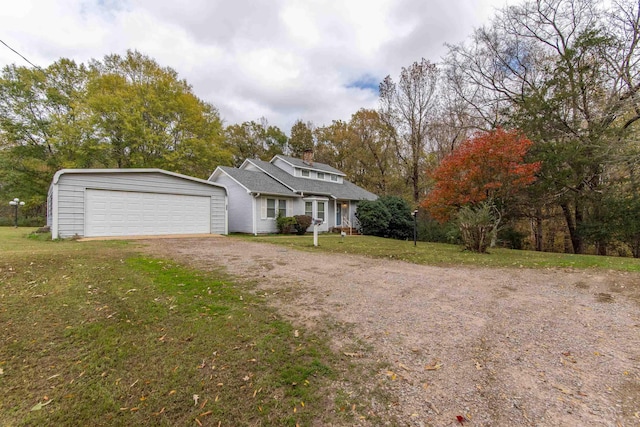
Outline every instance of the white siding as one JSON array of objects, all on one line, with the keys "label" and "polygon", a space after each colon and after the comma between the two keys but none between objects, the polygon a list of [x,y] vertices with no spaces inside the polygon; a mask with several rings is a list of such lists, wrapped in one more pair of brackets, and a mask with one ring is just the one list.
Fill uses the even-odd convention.
[{"label": "white siding", "polygon": [[276,158],[273,162],[272,164],[285,171],[291,175],[294,176],[300,176],[299,171],[297,175],[295,174],[294,167],[288,163],[278,158]]},{"label": "white siding", "polygon": [[[211,234],[226,234],[226,194],[225,189],[157,172],[135,172],[99,173],[88,170],[86,173],[64,173],[60,175],[57,185],[58,200],[54,204],[58,210],[57,214],[58,222],[57,227],[59,237],[85,236],[85,192],[86,188],[93,189],[189,195],[211,197]],[[52,214],[53,219],[57,216]]]},{"label": "white siding", "polygon": [[225,186],[228,192],[228,197],[230,201],[229,206],[229,232],[253,233],[252,200],[253,196],[246,192],[248,191],[227,175],[222,172],[218,177],[215,182]]},{"label": "white siding", "polygon": [[287,200],[287,216],[299,215],[294,210],[297,199],[294,199],[281,196],[273,196],[269,195],[267,196],[262,196],[256,199],[255,212],[257,220],[257,234],[272,233],[278,233],[276,219],[272,218],[266,218],[266,199],[270,199]]}]

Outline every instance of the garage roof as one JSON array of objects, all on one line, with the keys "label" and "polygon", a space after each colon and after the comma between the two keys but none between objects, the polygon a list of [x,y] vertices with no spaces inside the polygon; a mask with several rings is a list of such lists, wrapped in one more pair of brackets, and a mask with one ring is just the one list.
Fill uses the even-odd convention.
[{"label": "garage roof", "polygon": [[87,173],[104,174],[131,173],[158,173],[208,185],[225,189],[226,193],[226,188],[222,185],[205,180],[185,175],[178,173],[156,168],[122,168],[118,169],[63,169],[56,172],[53,178],[52,185],[56,185],[63,174],[89,174]]}]

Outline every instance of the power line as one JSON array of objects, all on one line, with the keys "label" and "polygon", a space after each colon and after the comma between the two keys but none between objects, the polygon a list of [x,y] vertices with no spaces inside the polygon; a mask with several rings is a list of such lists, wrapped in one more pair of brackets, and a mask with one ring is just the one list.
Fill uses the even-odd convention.
[{"label": "power line", "polygon": [[0,39],[0,43],[1,43],[7,47],[9,49],[15,53],[32,66],[39,69],[43,71],[41,67],[33,63],[23,55],[19,52]]}]

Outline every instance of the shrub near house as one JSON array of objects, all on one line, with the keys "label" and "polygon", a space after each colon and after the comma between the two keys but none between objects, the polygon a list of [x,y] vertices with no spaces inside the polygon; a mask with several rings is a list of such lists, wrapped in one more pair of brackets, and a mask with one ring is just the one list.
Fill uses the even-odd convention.
[{"label": "shrub near house", "polygon": [[356,215],[360,224],[360,232],[366,235],[370,235],[400,239],[405,239],[411,236],[413,232],[413,222],[410,205],[403,199],[396,196],[384,196],[374,201],[361,201],[358,205],[358,209]]}]

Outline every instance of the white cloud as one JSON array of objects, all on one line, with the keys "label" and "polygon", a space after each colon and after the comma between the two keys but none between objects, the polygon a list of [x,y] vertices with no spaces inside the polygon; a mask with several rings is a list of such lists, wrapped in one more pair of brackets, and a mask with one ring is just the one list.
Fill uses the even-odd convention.
[{"label": "white cloud", "polygon": [[[3,40],[38,65],[45,66],[63,56],[83,62],[112,53],[122,54],[128,49],[135,49],[174,69],[193,86],[196,95],[217,106],[227,124],[264,117],[287,132],[296,119],[311,121],[318,125],[327,124],[336,119],[346,120],[361,107],[374,108],[377,104],[377,92],[367,88],[373,86],[388,74],[396,78],[401,68],[424,57],[437,62],[446,51],[445,42],[459,43],[492,15],[494,6],[503,6],[505,0],[437,0],[426,2],[419,0],[307,0],[303,1],[289,0],[192,0],[187,3],[164,0],[23,0],[5,5],[0,20]],[[0,66],[12,63],[27,65],[17,55],[3,47],[0,51]]]}]

